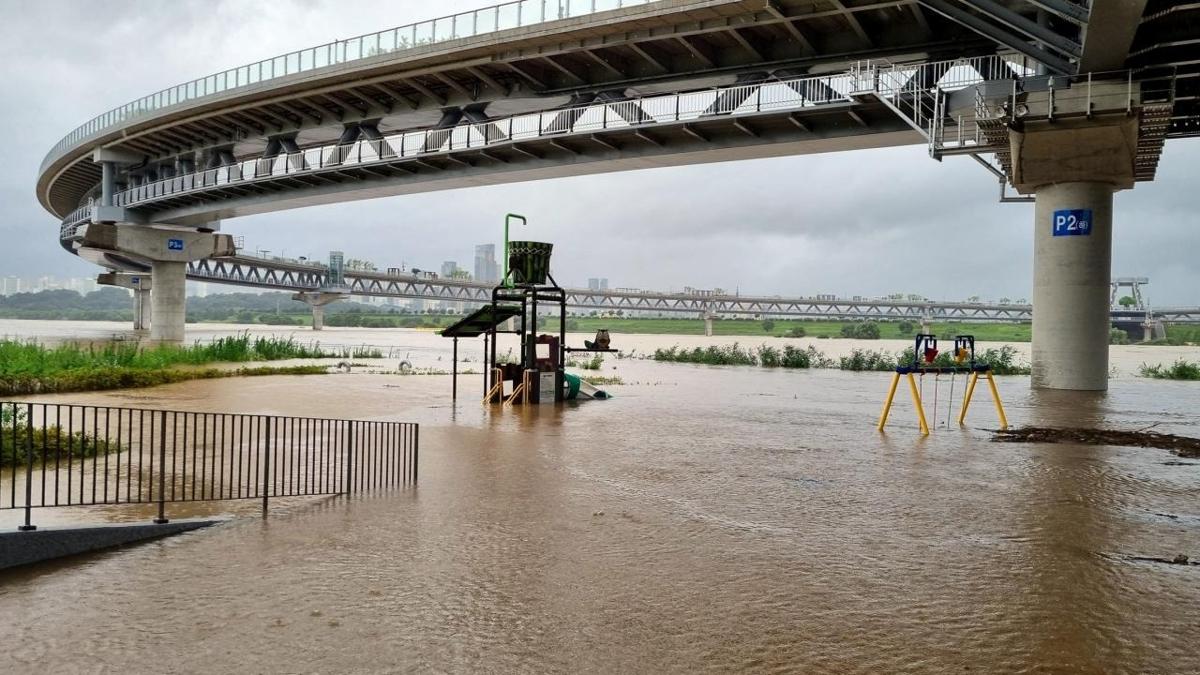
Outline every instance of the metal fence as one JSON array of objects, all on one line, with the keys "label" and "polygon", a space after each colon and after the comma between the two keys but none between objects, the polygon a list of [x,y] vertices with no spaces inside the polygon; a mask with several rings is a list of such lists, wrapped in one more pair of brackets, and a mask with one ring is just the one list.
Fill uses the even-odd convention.
[{"label": "metal fence", "polygon": [[265,511],[270,498],[343,494],[416,484],[418,467],[418,425],[410,423],[174,411],[42,403],[0,402],[0,510],[25,509],[24,529],[35,529],[30,518],[33,508],[133,504],[157,504],[157,522],[166,522],[167,503],[261,499]]}]

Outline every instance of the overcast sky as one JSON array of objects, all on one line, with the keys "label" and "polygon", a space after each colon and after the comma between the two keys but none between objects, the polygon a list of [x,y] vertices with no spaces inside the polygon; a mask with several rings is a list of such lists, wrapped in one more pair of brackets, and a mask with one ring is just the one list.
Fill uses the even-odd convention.
[{"label": "overcast sky", "polygon": [[[740,289],[742,293],[799,295],[834,293],[845,296],[911,292],[939,299],[1029,297],[1032,277],[1032,205],[998,204],[996,180],[968,159],[930,160],[923,146],[659,169],[396,197],[226,220],[223,231],[245,236],[247,248],[323,259],[332,248],[388,266],[407,265],[435,269],[446,259],[470,268],[475,244],[500,241],[504,212],[527,214],[531,225],[518,236],[555,242],[555,273],[561,283],[579,286],[595,275],[609,278],[611,286],[675,290],[685,287]],[[0,176],[4,234],[0,249],[0,275],[90,276],[96,268],[64,253],[57,243],[57,221],[37,204],[34,187],[38,165],[56,141],[92,116],[166,86],[284,52],[447,13],[490,5],[489,1],[238,0],[106,1],[4,0],[0,4],[0,122],[9,131]],[[1200,304],[1200,226],[1197,222],[1200,140],[1168,143],[1155,182],[1116,195],[1114,276],[1150,276],[1149,298],[1157,305]]]}]

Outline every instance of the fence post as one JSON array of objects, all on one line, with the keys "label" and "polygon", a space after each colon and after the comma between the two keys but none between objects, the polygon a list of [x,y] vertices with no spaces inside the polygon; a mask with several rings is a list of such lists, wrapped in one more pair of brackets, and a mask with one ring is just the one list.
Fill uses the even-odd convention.
[{"label": "fence post", "polygon": [[419,425],[414,425],[413,450],[412,481],[415,485],[417,481],[418,469],[419,443]]},{"label": "fence post", "polygon": [[348,494],[352,493],[353,467],[354,420],[347,420],[346,450],[346,456],[345,460],[346,472],[343,493]]},{"label": "fence post", "polygon": [[[25,520],[24,524],[18,527],[19,531],[35,531],[37,527],[31,524],[32,479],[33,467],[33,404],[26,404],[27,408],[26,426],[26,448],[27,452],[26,491]],[[15,403],[13,409],[13,422],[15,428],[17,417]],[[16,456],[16,448],[14,442],[14,460]]]},{"label": "fence post", "polygon": [[263,464],[263,496],[262,509],[264,518],[268,512],[270,486],[274,483],[271,480],[271,456],[273,452],[272,435],[273,417],[266,417],[265,446]]},{"label": "fence post", "polygon": [[161,411],[160,423],[159,473],[158,490],[158,516],[152,521],[156,524],[165,524],[169,522],[165,515],[165,458],[167,415],[167,411]]}]

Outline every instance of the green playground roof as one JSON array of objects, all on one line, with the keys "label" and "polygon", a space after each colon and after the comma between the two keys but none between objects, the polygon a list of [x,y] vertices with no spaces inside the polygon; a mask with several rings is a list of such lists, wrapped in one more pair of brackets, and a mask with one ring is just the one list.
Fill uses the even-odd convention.
[{"label": "green playground roof", "polygon": [[512,317],[521,315],[522,311],[521,306],[507,305],[486,305],[452,325],[442,330],[441,335],[448,338],[463,337],[471,338],[477,337]]}]

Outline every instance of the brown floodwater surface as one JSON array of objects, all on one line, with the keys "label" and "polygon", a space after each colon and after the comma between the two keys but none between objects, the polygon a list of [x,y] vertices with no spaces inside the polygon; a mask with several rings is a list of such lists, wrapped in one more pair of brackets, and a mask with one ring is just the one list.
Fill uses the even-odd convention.
[{"label": "brown floodwater surface", "polygon": [[[985,390],[977,394],[965,429],[945,428],[949,381],[924,380],[926,398],[939,388],[938,429],[921,439],[908,397],[899,398],[887,435],[874,430],[888,374],[723,368],[609,359],[602,374],[623,377],[613,400],[501,411],[480,406],[481,377],[462,376],[458,405],[451,403],[449,377],[366,373],[190,382],[147,390],[43,398],[115,405],[421,422],[420,486],[350,498],[291,500],[261,519],[255,505],[222,504],[230,523],[175,538],[33,569],[0,572],[0,673],[483,672],[663,672],[724,671],[846,673],[933,672],[1200,673],[1200,567],[1134,560],[1138,557],[1200,556],[1200,464],[1157,449],[990,442],[996,416]],[[1118,377],[1107,395],[1031,392],[1027,377],[997,378],[1014,425],[1133,427],[1200,437],[1200,385]],[[390,369],[402,355],[419,367],[448,367],[449,345],[425,334],[395,332],[387,338],[411,351],[375,366]],[[90,517],[86,512],[44,510],[34,520],[47,524]],[[381,343],[384,339],[330,332],[325,342]],[[618,346],[653,347],[652,338],[613,337]],[[0,527],[15,525],[15,514],[3,513]]]}]

